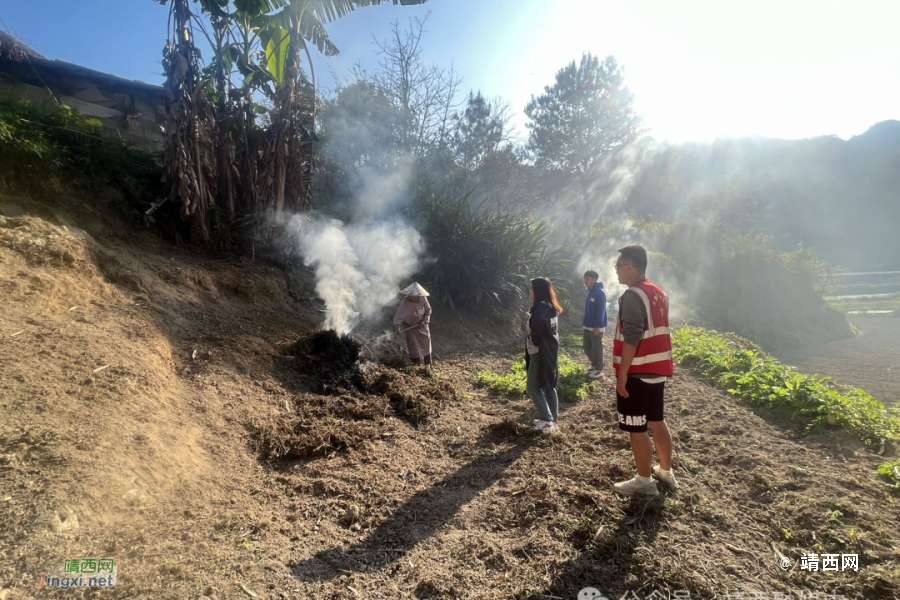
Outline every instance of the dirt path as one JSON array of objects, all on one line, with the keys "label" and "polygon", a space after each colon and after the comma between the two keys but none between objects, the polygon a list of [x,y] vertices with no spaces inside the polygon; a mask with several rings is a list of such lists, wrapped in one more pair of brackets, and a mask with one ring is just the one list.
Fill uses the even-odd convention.
[{"label": "dirt path", "polygon": [[803,372],[829,375],[838,383],[861,388],[888,406],[900,402],[900,318],[855,315],[850,319],[859,332],[854,338],[830,343],[806,352],[786,353],[778,357],[783,361],[795,366]]}]

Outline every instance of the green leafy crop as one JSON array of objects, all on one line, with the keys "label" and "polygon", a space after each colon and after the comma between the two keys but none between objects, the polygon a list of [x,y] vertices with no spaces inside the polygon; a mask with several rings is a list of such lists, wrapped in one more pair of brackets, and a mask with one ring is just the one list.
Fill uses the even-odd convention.
[{"label": "green leafy crop", "polygon": [[880,465],[877,470],[878,474],[887,482],[887,486],[892,493],[896,495],[900,495],[900,459],[897,460],[886,462]]},{"label": "green leafy crop", "polygon": [[685,326],[674,331],[672,335],[674,357],[684,366],[695,368],[711,381],[753,405],[773,408],[788,407],[794,410],[793,419],[806,422],[808,430],[829,425],[838,425],[858,436],[867,445],[876,448],[887,442],[900,443],[900,410],[896,407],[889,409],[863,390],[856,388],[839,388],[830,382],[830,378],[804,374],[753,348],[749,342],[735,336],[727,337],[703,328]]}]

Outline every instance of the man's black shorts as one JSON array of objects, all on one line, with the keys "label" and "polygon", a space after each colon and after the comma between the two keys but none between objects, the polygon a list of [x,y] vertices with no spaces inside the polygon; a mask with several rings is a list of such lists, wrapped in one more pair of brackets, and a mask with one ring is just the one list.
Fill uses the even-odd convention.
[{"label": "man's black shorts", "polygon": [[647,421],[664,421],[664,392],[665,382],[655,383],[647,383],[636,377],[629,377],[625,385],[630,397],[626,398],[617,393],[617,407],[619,426],[621,430],[632,432],[644,432],[648,430]]}]

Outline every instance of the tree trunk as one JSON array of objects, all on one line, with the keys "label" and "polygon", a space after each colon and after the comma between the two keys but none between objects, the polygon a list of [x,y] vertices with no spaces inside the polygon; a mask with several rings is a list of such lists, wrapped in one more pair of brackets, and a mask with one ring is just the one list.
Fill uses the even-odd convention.
[{"label": "tree trunk", "polygon": [[191,32],[188,0],[173,0],[170,11],[172,25],[171,38],[163,62],[167,77],[165,82],[167,118],[166,132],[167,136],[164,151],[164,178],[169,187],[169,197],[173,202],[181,204],[181,217],[191,222],[191,233],[193,241],[208,241],[210,235],[206,217],[215,197],[215,163],[208,160],[214,152],[214,113],[208,103],[200,80],[199,57]]}]

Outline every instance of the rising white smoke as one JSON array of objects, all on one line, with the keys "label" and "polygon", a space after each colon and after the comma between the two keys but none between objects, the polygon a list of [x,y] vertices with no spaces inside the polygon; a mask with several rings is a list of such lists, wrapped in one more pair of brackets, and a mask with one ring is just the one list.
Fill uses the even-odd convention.
[{"label": "rising white smoke", "polygon": [[[598,273],[612,307],[627,287],[619,284],[614,265],[618,257],[618,249],[630,243],[644,243],[643,237],[626,212],[627,200],[656,146],[652,140],[644,138],[633,143],[608,156],[594,166],[589,174],[583,175],[570,185],[559,190],[553,200],[549,216],[555,227],[549,238],[550,243],[571,244],[574,235],[578,241],[573,248],[573,281],[580,281],[585,271],[593,270]],[[600,226],[601,232],[595,232],[593,226]]]},{"label": "rising white smoke", "polygon": [[621,240],[633,238],[628,233],[634,232],[630,222],[626,220],[617,236],[596,241],[591,248],[584,250],[574,262],[576,277],[581,277],[587,270],[592,270],[598,273],[600,282],[602,282],[609,302],[613,302],[628,288],[619,283],[617,274],[614,265],[618,256],[617,249],[625,245]]},{"label": "rising white smoke", "polygon": [[408,199],[408,186],[411,174],[410,164],[406,161],[390,173],[364,172],[357,194],[353,219],[349,224],[330,217],[294,217],[288,226],[296,242],[296,247],[307,265],[315,270],[317,294],[326,302],[327,312],[325,326],[343,334],[351,331],[364,320],[379,313],[381,308],[395,299],[401,283],[405,283],[417,269],[424,246],[418,231],[397,214]]},{"label": "rising white smoke", "polygon": [[345,224],[335,219],[318,219],[304,222],[299,216],[293,225],[298,237],[298,245],[306,264],[316,270],[316,292],[325,301],[328,310],[325,328],[333,328],[339,333],[347,333],[363,320],[376,314],[382,307],[396,298],[399,283],[406,280],[416,270],[422,249],[420,234],[413,228],[399,220],[351,224]]},{"label": "rising white smoke", "polygon": [[658,147],[653,140],[642,138],[610,154],[592,166],[590,172],[573,177],[553,193],[545,213],[554,225],[554,230],[549,239],[552,243],[563,243],[570,240],[573,232],[584,235],[599,221],[616,222],[625,219],[628,199],[652,155],[657,151]]}]

